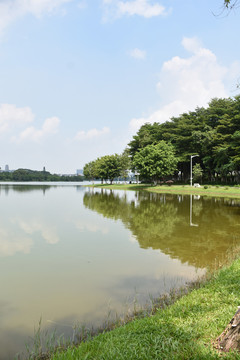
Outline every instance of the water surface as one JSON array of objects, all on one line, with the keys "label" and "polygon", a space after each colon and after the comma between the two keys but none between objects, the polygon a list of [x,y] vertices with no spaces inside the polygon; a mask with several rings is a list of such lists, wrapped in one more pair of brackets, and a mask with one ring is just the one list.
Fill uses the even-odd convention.
[{"label": "water surface", "polygon": [[70,184],[66,186],[59,185],[0,185],[0,281],[1,285],[0,304],[0,359],[12,359],[15,353],[22,351],[41,318],[43,327],[56,328],[58,332],[70,335],[75,324],[85,324],[100,325],[110,311],[121,312],[136,296],[139,302],[144,302],[149,298],[149,294],[155,296],[167,291],[173,286],[178,286],[203,274],[206,268],[214,266],[240,243],[239,200],[195,197],[159,194],[151,194],[146,192],[98,190]]}]

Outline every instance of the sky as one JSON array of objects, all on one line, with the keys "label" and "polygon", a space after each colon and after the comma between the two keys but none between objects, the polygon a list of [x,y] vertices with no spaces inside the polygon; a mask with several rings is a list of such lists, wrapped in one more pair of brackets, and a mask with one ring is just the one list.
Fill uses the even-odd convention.
[{"label": "sky", "polygon": [[52,173],[62,173],[73,174],[87,163],[103,155],[121,154],[143,123],[164,122],[175,116],[202,106],[206,107],[212,98],[235,97],[238,93],[237,86],[240,76],[240,51],[239,40],[240,8],[229,12],[223,11],[223,0],[9,0],[0,0],[0,167],[4,170],[6,163],[11,170],[21,168],[40,170],[44,168]]}]

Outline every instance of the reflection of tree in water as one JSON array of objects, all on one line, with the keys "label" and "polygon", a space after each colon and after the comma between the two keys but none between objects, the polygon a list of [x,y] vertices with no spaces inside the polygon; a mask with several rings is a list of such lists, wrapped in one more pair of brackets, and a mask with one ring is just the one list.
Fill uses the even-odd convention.
[{"label": "reflection of tree in water", "polygon": [[136,201],[128,202],[127,197],[123,196],[121,197],[117,194],[102,191],[101,193],[85,193],[84,198],[84,205],[88,208],[102,214],[103,216],[117,220],[118,219],[122,220],[125,226],[130,229],[137,239],[142,248],[147,248],[151,247],[155,249],[159,249],[159,238],[170,236],[177,221],[177,210],[173,203],[164,203],[165,197],[160,200],[155,195],[157,194],[141,193],[136,193]]},{"label": "reflection of tree in water", "polygon": [[216,261],[220,261],[226,256],[226,252],[231,250],[240,245],[240,226],[239,222],[240,212],[240,203],[235,200],[229,200],[210,198],[203,198],[193,201],[193,222],[199,225],[195,227],[190,226],[189,219],[189,215],[190,203],[189,196],[178,196],[158,194],[153,194],[145,192],[136,192],[135,201],[128,201],[127,197],[111,192],[102,191],[101,193],[85,193],[84,198],[84,205],[88,208],[102,214],[103,216],[114,219],[121,219],[125,226],[130,229],[135,236],[142,248],[150,248],[157,249],[173,258],[180,259],[182,263],[187,263],[196,267],[201,268],[214,266]]},{"label": "reflection of tree in water", "polygon": [[[197,218],[198,228],[192,229],[188,236],[190,246],[193,250],[193,257],[195,264],[197,262],[209,264],[209,266],[214,264],[214,262],[225,258],[227,251],[231,251],[235,247],[240,245],[240,235],[239,218],[240,212],[239,203],[237,207],[232,206],[232,200],[226,201],[223,199],[206,198],[200,200],[202,204],[202,210]],[[197,261],[198,257],[201,259]]]},{"label": "reflection of tree in water", "polygon": [[199,216],[201,214],[203,207],[203,205],[201,201],[194,201],[193,206],[193,215],[195,216]]},{"label": "reflection of tree in water", "polygon": [[9,190],[16,192],[20,192],[21,193],[26,192],[39,191],[43,191],[41,192],[45,193],[45,191],[50,189],[53,186],[47,185],[5,185],[5,184],[0,186],[0,192],[1,190],[5,192],[5,194],[8,194]]},{"label": "reflection of tree in water", "polygon": [[131,216],[127,220],[127,226],[132,232],[136,237],[139,243],[142,248],[147,248],[160,249],[160,243],[163,238],[168,239],[172,234],[179,219],[177,212],[177,208],[172,201],[168,202],[164,195],[163,197],[151,196],[147,193],[139,193],[138,200],[139,201],[137,206],[132,207]]},{"label": "reflection of tree in water", "polygon": [[83,202],[86,208],[88,208],[101,214],[105,217],[110,218],[116,220],[121,219],[122,221],[124,216],[127,216],[126,212],[130,210],[125,196],[121,198],[118,194],[114,194],[113,191],[106,192],[103,188],[101,192],[85,192]]}]

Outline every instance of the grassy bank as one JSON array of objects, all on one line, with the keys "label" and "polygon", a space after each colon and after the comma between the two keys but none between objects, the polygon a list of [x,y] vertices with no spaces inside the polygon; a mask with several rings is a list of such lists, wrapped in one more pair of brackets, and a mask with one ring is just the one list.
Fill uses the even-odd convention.
[{"label": "grassy bank", "polygon": [[97,184],[93,185],[88,185],[96,188],[103,188],[119,190],[143,190],[153,192],[163,193],[182,194],[189,194],[205,196],[225,197],[236,198],[240,198],[240,186],[216,186],[210,185],[202,186],[199,188],[192,187],[189,185],[173,185],[169,186],[165,185],[158,186],[154,186],[142,184]]},{"label": "grassy bank", "polygon": [[[239,304],[240,274],[240,259],[233,261],[231,266],[224,268],[211,277],[208,281],[199,288],[194,290],[187,295],[182,297],[172,305],[163,309],[158,309],[155,315],[135,320],[125,325],[114,330],[98,336],[81,344],[77,347],[69,347],[66,351],[57,353],[50,359],[54,360],[93,359],[101,360],[124,359],[128,360],[133,359],[149,360],[150,359],[219,359],[222,355],[214,348],[213,343],[222,332],[236,311]],[[225,359],[240,359],[240,355],[233,352],[224,354]]]}]

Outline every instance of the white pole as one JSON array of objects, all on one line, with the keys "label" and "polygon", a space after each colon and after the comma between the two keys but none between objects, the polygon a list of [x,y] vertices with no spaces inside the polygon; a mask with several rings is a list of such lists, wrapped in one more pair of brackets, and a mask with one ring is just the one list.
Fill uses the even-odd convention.
[{"label": "white pole", "polygon": [[192,188],[192,157],[191,155],[190,168],[190,185]]},{"label": "white pole", "polygon": [[192,188],[192,179],[193,181],[192,174],[192,160],[195,156],[196,157],[200,155],[191,155],[190,166],[190,185]]}]

